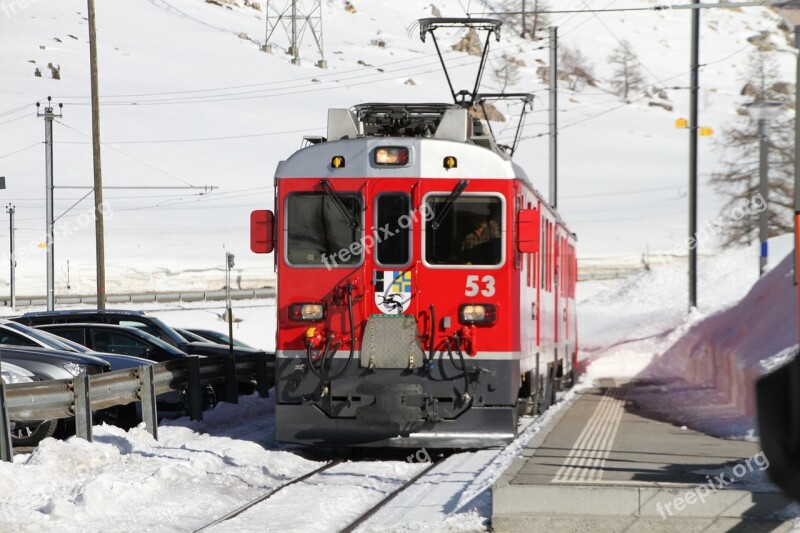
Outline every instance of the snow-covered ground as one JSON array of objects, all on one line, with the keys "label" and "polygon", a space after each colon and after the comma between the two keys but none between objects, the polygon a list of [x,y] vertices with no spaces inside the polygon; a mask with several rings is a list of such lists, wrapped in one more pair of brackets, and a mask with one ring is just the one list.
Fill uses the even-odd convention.
[{"label": "snow-covered ground", "polygon": [[[238,406],[222,404],[206,414],[204,422],[166,421],[160,426],[158,443],[142,428],[126,432],[109,426],[94,427],[95,442],[46,440],[34,453],[17,455],[13,464],[0,464],[0,530],[83,532],[185,531],[197,529],[273,488],[322,466],[330,458],[274,442],[274,399],[244,398]],[[674,349],[716,316],[737,309],[757,278],[757,258],[753,247],[729,251],[700,263],[700,299],[704,310],[686,314],[685,271],[681,267],[661,266],[623,280],[582,282],[578,285],[584,362],[589,364],[579,387],[598,377],[642,377],[656,380],[673,377],[674,365],[661,365],[670,371],[658,373],[659,361],[684,362],[686,354]],[[361,531],[485,531],[491,514],[491,485],[563,403],[536,420],[524,419],[520,437],[505,449],[453,454],[405,493],[362,525]],[[260,531],[267,530],[334,531],[344,526],[421,469],[428,452],[412,450],[380,459],[346,461],[230,521],[214,527],[214,531]],[[704,384],[667,382],[650,395],[681,416],[686,426],[701,423],[714,413],[728,415],[731,407],[704,394],[702,410],[697,403]],[[273,300],[254,300],[235,303],[234,314],[239,320],[234,334],[248,343],[267,349],[274,348],[275,308]],[[225,331],[221,303],[157,304],[145,309],[175,326],[210,327]],[[792,339],[774,334],[763,367],[786,359]],[[742,417],[720,418],[732,422],[727,428],[717,424],[714,430],[742,436],[754,427],[742,427]],[[761,285],[781,283],[783,262],[774,266]],[[789,250],[789,239],[773,240],[776,257]],[[770,335],[770,329],[760,329],[751,344]],[[680,394],[692,401],[665,401]],[[793,315],[785,318],[794,325]]]}]

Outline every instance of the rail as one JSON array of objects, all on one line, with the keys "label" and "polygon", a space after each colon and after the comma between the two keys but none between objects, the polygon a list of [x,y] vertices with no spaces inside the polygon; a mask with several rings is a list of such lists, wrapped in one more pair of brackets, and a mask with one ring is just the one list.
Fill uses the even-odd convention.
[{"label": "rail", "polygon": [[[142,407],[142,419],[148,431],[157,439],[157,421],[156,396],[173,391],[187,390],[187,413],[194,420],[202,420],[203,402],[203,389],[208,385],[222,384],[226,402],[237,403],[236,382],[255,380],[257,392],[265,398],[274,382],[274,354],[247,354],[234,356],[192,356],[144,366],[88,376],[84,375],[69,379],[39,381],[30,383],[5,384],[0,381],[0,460],[13,461],[10,431],[10,421],[20,422],[68,418],[75,418],[76,435],[92,441],[92,412],[141,401]],[[226,384],[226,377],[235,382]]]}]

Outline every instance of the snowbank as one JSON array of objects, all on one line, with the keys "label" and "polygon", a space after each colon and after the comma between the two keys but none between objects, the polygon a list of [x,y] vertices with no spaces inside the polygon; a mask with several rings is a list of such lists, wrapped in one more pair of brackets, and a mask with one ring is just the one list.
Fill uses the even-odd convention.
[{"label": "snowbank", "polygon": [[726,435],[744,435],[755,427],[755,382],[764,370],[762,362],[778,355],[782,358],[796,346],[798,341],[797,295],[793,282],[793,257],[787,256],[778,267],[765,275],[737,305],[707,318],[696,324],[661,356],[654,359],[637,377],[670,383],[657,394],[646,394],[636,400],[668,419],[679,421],[710,433]]},{"label": "snowbank", "polygon": [[591,283],[578,290],[589,294],[579,302],[580,319],[584,358],[581,365],[587,381],[603,377],[636,378],[648,386],[639,387],[631,399],[655,416],[720,436],[746,436],[754,434],[754,383],[760,374],[789,357],[798,341],[796,293],[792,278],[791,235],[772,240],[773,258],[784,258],[761,279],[757,279],[757,257],[754,247],[730,250],[700,263],[698,291],[701,310],[686,311],[686,272],[682,268],[664,267],[642,273],[624,282]]}]

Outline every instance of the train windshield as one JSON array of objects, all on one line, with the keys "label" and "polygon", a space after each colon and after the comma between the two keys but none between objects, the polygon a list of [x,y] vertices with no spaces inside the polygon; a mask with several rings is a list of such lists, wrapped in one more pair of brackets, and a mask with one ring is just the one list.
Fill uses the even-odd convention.
[{"label": "train windshield", "polygon": [[411,233],[410,224],[402,223],[404,219],[410,219],[412,215],[411,210],[411,197],[405,193],[383,193],[377,197],[375,204],[377,236],[375,250],[375,257],[376,263],[382,266],[404,266],[410,263],[411,257]]},{"label": "train windshield", "polygon": [[334,198],[324,193],[309,193],[293,193],[286,200],[286,259],[289,264],[304,266],[324,266],[332,268],[339,266],[353,266],[361,263],[362,253],[360,242],[363,224],[352,225],[352,221],[361,221],[362,203],[360,195],[349,193],[340,193]]},{"label": "train windshield", "polygon": [[425,239],[425,258],[428,263],[434,265],[465,265],[488,266],[499,265],[502,261],[503,239],[502,214],[502,203],[500,198],[492,196],[464,195],[457,198],[448,212],[440,217],[439,213],[446,209],[448,194],[429,196],[426,201],[428,211],[433,213],[433,219],[440,219],[440,225],[435,231],[430,222],[426,222]]}]

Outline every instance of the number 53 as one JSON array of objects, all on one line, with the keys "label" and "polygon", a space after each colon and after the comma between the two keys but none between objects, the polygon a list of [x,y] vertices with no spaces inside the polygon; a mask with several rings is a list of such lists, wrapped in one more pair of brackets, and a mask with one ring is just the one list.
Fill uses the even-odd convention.
[{"label": "number 53", "polygon": [[[495,278],[490,275],[486,275],[481,278],[477,275],[469,275],[466,279],[466,285],[465,296],[472,297],[478,295],[479,293],[483,296],[490,297],[495,294]],[[480,287],[482,283],[483,288]]]}]

